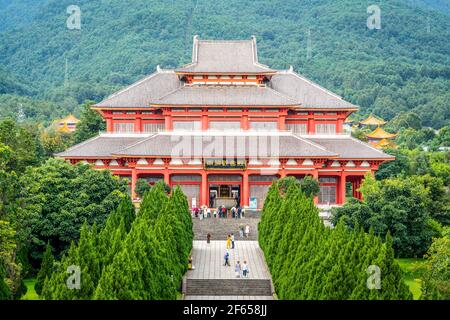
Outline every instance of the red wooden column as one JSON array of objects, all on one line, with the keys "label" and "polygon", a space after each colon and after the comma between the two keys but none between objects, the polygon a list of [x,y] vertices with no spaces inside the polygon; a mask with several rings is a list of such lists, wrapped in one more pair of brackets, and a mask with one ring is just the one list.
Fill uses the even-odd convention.
[{"label": "red wooden column", "polygon": [[201,175],[201,189],[200,193],[201,197],[200,202],[201,205],[205,205],[209,207],[209,200],[208,187],[207,174],[206,172],[202,172]]},{"label": "red wooden column", "polygon": [[314,134],[315,132],[315,124],[314,113],[312,112],[310,112],[308,116],[308,121],[307,130],[308,134]]},{"label": "red wooden column", "polygon": [[165,120],[165,130],[168,131],[172,131],[173,127],[172,115],[166,113],[164,118]]},{"label": "red wooden column", "polygon": [[249,182],[248,173],[249,172],[245,171],[243,173],[243,181],[242,185],[243,203],[244,206],[249,206]]},{"label": "red wooden column", "polygon": [[132,199],[136,199],[137,197],[136,193],[135,192],[136,183],[138,178],[138,176],[136,168],[133,165],[132,169],[132,173],[131,190],[131,195]]},{"label": "red wooden column", "polygon": [[343,132],[343,126],[344,120],[340,118],[337,120],[336,133],[338,133],[339,134]]},{"label": "red wooden column", "polygon": [[344,204],[346,200],[346,178],[347,174],[344,172],[342,172],[341,177],[339,183],[339,189],[338,187],[339,192],[338,196],[339,202],[339,204]]},{"label": "red wooden column", "polygon": [[206,114],[202,115],[201,122],[201,127],[203,131],[209,130],[208,129],[208,115],[204,115]]},{"label": "red wooden column", "polygon": [[106,129],[108,133],[112,133],[114,129],[113,126],[113,124],[112,117],[107,117],[106,120]]},{"label": "red wooden column", "polygon": [[[312,171],[312,177],[318,181],[319,183],[319,179],[318,170],[316,169]],[[315,196],[313,200],[316,205],[319,203],[319,197],[317,196]]]},{"label": "red wooden column", "polygon": [[134,122],[134,132],[137,133],[141,133],[142,131],[142,120],[141,115],[137,114]]},{"label": "red wooden column", "polygon": [[283,115],[280,115],[278,121],[278,128],[281,132],[282,131],[286,130],[285,122],[285,118],[287,118]]},{"label": "red wooden column", "polygon": [[242,116],[242,120],[241,125],[242,130],[249,130],[249,121],[248,116],[249,115],[245,114]]},{"label": "red wooden column", "polygon": [[164,178],[164,182],[168,185],[170,186],[170,173],[168,167],[170,163],[171,158],[163,158],[164,166],[163,174]]},{"label": "red wooden column", "polygon": [[168,185],[170,185],[170,175],[168,169],[165,169],[163,175],[164,173],[164,182]]}]

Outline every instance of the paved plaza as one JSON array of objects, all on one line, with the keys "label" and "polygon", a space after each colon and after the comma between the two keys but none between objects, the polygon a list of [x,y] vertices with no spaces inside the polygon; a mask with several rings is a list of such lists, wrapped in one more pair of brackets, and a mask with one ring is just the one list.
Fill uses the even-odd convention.
[{"label": "paved plaza", "polygon": [[[237,279],[234,270],[234,266],[237,261],[241,262],[246,261],[249,269],[249,275],[248,279],[271,279],[262,251],[257,241],[235,241],[235,249],[228,249],[230,256],[230,266],[224,266],[224,256],[226,249],[226,241],[212,241],[208,244],[205,240],[196,240],[193,244],[193,263],[196,269],[187,271],[187,282],[190,279],[222,279],[226,282],[226,279]],[[235,296],[225,295],[218,296],[214,295],[186,295],[185,300],[270,300],[274,298],[270,296],[234,295]],[[245,286],[246,279],[242,279],[242,285]]]}]

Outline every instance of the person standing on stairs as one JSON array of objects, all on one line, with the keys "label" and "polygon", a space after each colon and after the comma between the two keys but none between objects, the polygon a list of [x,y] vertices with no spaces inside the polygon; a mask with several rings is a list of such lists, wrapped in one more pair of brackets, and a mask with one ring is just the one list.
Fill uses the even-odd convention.
[{"label": "person standing on stairs", "polygon": [[226,248],[229,249],[231,248],[231,237],[228,233],[226,243]]},{"label": "person standing on stairs", "polygon": [[250,226],[247,224],[245,227],[245,237],[248,238],[249,236],[250,230]]},{"label": "person standing on stairs", "polygon": [[235,247],[235,237],[233,233],[231,235],[231,249],[234,249]]},{"label": "person standing on stairs", "polygon": [[242,268],[242,273],[244,278],[248,278],[249,271],[247,263],[247,261],[244,261]]},{"label": "person standing on stairs", "polygon": [[230,266],[229,259],[229,253],[227,249],[224,256],[224,266]]},{"label": "person standing on stairs", "polygon": [[237,261],[237,262],[235,266],[235,276],[238,278],[242,277],[241,276],[241,266],[240,261]]}]

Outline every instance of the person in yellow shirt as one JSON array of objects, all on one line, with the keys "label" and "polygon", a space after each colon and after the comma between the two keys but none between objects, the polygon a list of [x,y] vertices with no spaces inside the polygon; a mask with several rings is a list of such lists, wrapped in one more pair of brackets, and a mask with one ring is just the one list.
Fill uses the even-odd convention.
[{"label": "person in yellow shirt", "polygon": [[231,247],[231,236],[229,235],[227,235],[226,246],[227,249],[230,249]]}]

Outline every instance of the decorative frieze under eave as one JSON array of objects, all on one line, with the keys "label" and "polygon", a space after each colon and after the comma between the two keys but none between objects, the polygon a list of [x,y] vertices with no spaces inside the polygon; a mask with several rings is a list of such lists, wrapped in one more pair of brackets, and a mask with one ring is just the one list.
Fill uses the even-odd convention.
[{"label": "decorative frieze under eave", "polygon": [[339,169],[343,170],[350,169],[356,169],[356,168],[368,170],[376,170],[380,164],[384,162],[383,160],[356,160],[346,159],[344,160],[332,160],[326,161],[321,169]]}]

